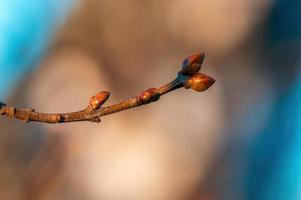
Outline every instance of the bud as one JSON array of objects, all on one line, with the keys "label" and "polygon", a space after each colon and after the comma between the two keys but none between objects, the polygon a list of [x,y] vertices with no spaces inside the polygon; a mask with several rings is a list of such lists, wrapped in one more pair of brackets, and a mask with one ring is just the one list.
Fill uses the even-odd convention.
[{"label": "bud", "polygon": [[205,57],[205,54],[203,53],[197,53],[199,54],[192,55],[188,57],[183,61],[182,65],[181,74],[186,75],[191,75],[199,71],[200,70]]},{"label": "bud", "polygon": [[190,88],[196,91],[201,92],[206,90],[216,81],[213,78],[205,74],[201,73],[196,73],[191,77],[184,83],[184,87],[187,89]]},{"label": "bud", "polygon": [[96,94],[96,95],[91,97],[89,102],[89,106],[94,110],[98,109],[106,102],[110,95],[110,92],[104,91],[102,91]]},{"label": "bud", "polygon": [[148,103],[158,100],[160,98],[160,94],[157,89],[158,88],[149,88],[149,89],[143,92],[142,93],[139,97],[140,100],[144,103]]}]

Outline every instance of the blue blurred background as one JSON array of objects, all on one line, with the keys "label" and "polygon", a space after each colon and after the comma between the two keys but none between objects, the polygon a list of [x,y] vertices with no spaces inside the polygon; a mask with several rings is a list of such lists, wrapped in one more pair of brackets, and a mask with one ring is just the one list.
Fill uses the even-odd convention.
[{"label": "blue blurred background", "polygon": [[29,1],[15,0],[11,1],[1,0],[0,21],[0,32],[1,40],[0,47],[1,59],[0,64],[1,68],[0,75],[1,79],[0,86],[0,90],[1,98],[5,98],[16,85],[20,79],[22,79],[26,73],[37,65],[46,49],[49,42],[60,23],[68,13],[72,5],[73,1],[69,0],[63,2],[54,0],[38,1],[33,0]]}]

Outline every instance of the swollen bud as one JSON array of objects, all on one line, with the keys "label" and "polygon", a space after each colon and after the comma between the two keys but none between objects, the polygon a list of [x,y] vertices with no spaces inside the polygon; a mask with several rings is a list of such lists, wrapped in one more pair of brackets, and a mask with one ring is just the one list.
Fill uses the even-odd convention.
[{"label": "swollen bud", "polygon": [[110,92],[104,91],[102,91],[96,94],[96,95],[91,97],[89,103],[89,107],[93,109],[94,110],[98,109],[106,102],[110,95]]},{"label": "swollen bud", "polygon": [[157,88],[149,88],[149,89],[143,92],[142,93],[139,97],[140,100],[144,103],[149,103],[155,101],[156,101],[160,98],[160,94]]},{"label": "swollen bud", "polygon": [[213,78],[205,74],[201,73],[196,73],[190,77],[184,84],[184,86],[186,89],[190,88],[196,91],[201,92],[206,90],[216,81]]},{"label": "swollen bud", "polygon": [[199,71],[200,70],[205,57],[205,54],[203,53],[197,53],[199,54],[192,55],[188,57],[183,61],[182,65],[182,69],[181,69],[180,73],[184,75],[191,75]]}]

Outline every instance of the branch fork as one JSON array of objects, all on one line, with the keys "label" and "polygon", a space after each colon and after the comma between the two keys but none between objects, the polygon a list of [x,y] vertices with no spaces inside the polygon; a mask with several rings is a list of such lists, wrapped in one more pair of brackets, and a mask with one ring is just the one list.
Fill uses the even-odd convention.
[{"label": "branch fork", "polygon": [[181,69],[174,80],[158,88],[150,88],[144,91],[139,95],[135,97],[113,105],[107,106],[103,106],[110,96],[110,92],[106,91],[102,91],[91,97],[87,106],[84,110],[67,113],[59,113],[55,114],[34,112],[36,111],[33,109],[25,109],[12,107],[0,102],[0,115],[21,120],[25,122],[35,121],[45,123],[62,123],[84,121],[97,122],[98,124],[101,120],[101,117],[118,112],[150,103],[159,100],[161,96],[179,88],[193,89],[194,90],[200,92],[207,90],[215,81],[213,78],[203,73],[199,73],[205,56],[203,52],[198,54],[192,55],[184,59]]}]

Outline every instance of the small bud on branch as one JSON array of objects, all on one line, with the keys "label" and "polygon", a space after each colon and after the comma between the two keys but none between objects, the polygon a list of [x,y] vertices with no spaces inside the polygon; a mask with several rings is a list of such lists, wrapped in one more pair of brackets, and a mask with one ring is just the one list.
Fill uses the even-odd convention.
[{"label": "small bud on branch", "polygon": [[188,57],[185,59],[184,60],[182,64],[181,74],[186,75],[191,75],[199,71],[200,70],[205,57],[205,54],[203,53],[199,53]]},{"label": "small bud on branch", "polygon": [[114,105],[102,107],[104,103],[108,100],[110,93],[106,91],[100,92],[90,98],[88,106],[83,110],[75,112],[52,114],[35,112],[33,109],[21,109],[9,106],[1,102],[0,103],[0,115],[21,120],[26,122],[33,121],[45,123],[62,123],[83,121],[100,122],[100,118],[104,116],[150,103],[159,100],[160,96],[179,88],[184,87],[187,89],[191,88],[196,91],[201,92],[206,90],[216,81],[212,78],[202,73],[198,73],[204,60],[204,53],[199,53],[188,57],[182,62],[182,69],[178,73],[176,78],[172,81],[158,88],[151,88],[144,91],[138,96],[129,99]]},{"label": "small bud on branch", "polygon": [[110,95],[110,92],[104,91],[102,91],[96,94],[96,95],[91,97],[89,102],[89,106],[87,107],[89,107],[93,110],[99,109],[108,99]]},{"label": "small bud on branch", "polygon": [[202,73],[195,73],[184,83],[184,87],[187,89],[191,88],[192,89],[196,91],[201,92],[207,90],[215,81],[214,79],[207,75]]},{"label": "small bud on branch", "polygon": [[160,93],[157,88],[151,88],[143,92],[142,93],[139,97],[141,101],[145,104],[153,102],[159,100],[160,96]]}]

